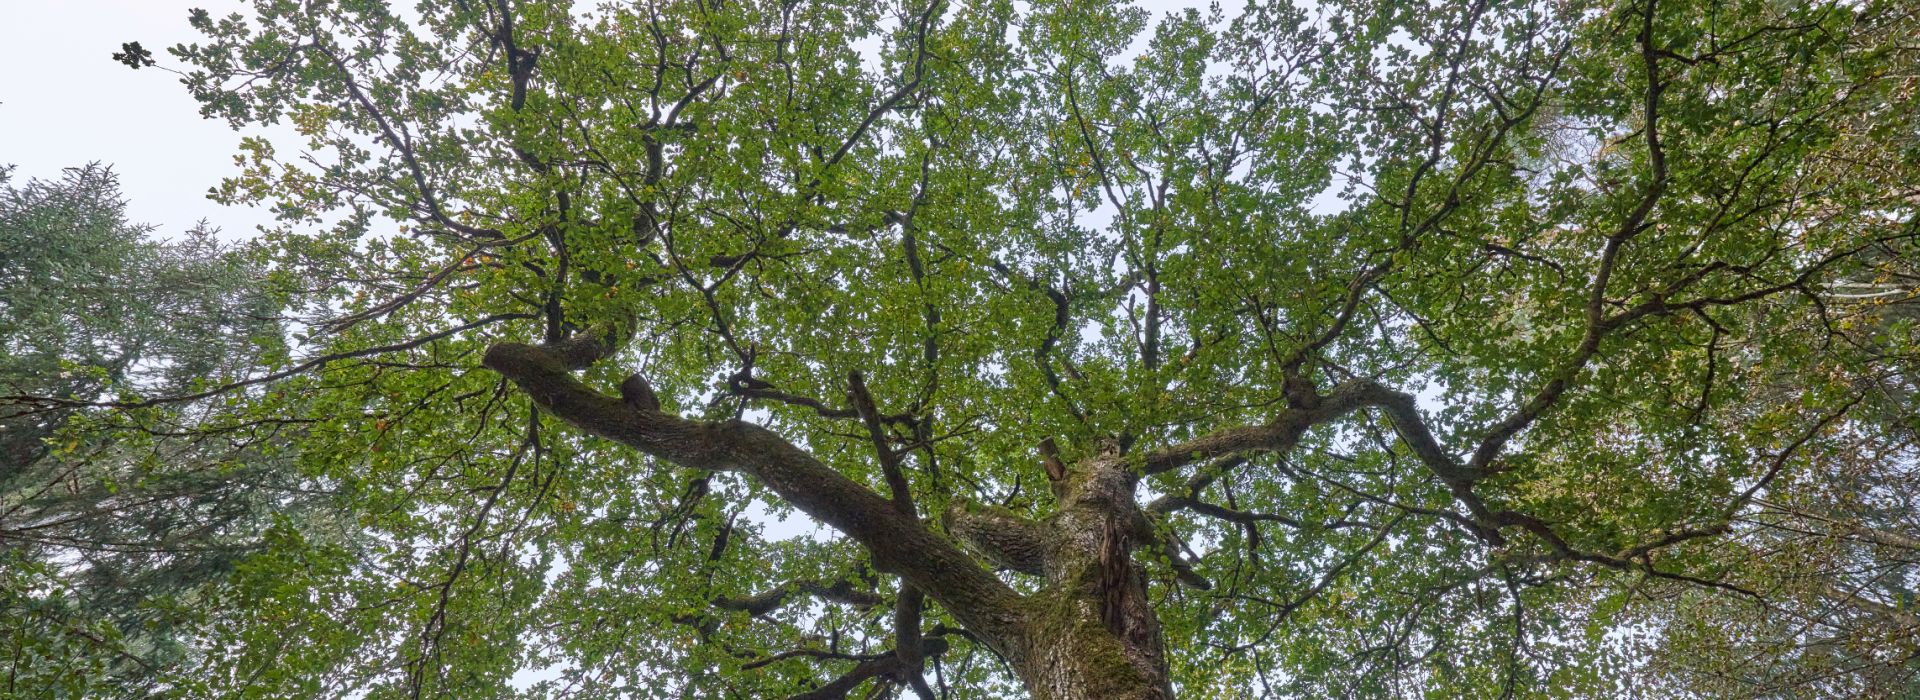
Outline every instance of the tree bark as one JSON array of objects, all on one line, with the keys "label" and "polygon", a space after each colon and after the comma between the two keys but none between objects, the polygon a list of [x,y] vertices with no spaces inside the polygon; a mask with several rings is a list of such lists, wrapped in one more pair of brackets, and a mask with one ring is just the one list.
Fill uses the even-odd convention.
[{"label": "tree bark", "polygon": [[1070,469],[1062,486],[1063,499],[1042,530],[1051,536],[1042,570],[1047,585],[1029,600],[1031,622],[1035,627],[1027,685],[1036,698],[1070,700],[1119,697],[1131,700],[1170,700],[1173,696],[1162,631],[1149,594],[1145,572],[1133,559],[1134,550],[1158,543],[1135,499],[1136,476],[1122,458],[1099,458]]}]

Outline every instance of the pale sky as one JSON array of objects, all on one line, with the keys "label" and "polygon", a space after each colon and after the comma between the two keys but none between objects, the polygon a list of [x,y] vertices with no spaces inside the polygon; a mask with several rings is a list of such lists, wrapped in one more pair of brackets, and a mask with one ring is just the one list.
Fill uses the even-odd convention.
[{"label": "pale sky", "polygon": [[62,168],[97,161],[112,165],[120,177],[131,220],[158,225],[157,235],[173,238],[203,218],[234,236],[244,236],[273,218],[264,208],[226,207],[206,199],[206,190],[234,171],[232,159],[241,136],[222,121],[201,119],[195,102],[173,74],[152,67],[134,71],[110,58],[125,41],[140,41],[162,65],[176,65],[164,48],[196,39],[197,33],[186,23],[190,7],[204,7],[217,16],[246,8],[241,0],[0,0],[0,93],[0,164],[15,164],[14,182],[58,176]]}]

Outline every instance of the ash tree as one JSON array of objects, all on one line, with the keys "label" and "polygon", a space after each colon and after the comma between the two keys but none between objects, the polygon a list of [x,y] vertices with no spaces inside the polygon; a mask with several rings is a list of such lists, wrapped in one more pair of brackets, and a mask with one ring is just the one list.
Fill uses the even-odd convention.
[{"label": "ash tree", "polygon": [[1914,688],[1914,387],[1920,10],[1903,2],[1261,2],[1159,14],[1117,2],[666,0],[592,5],[518,0],[260,2],[248,14],[191,16],[204,41],[171,49],[172,63],[210,118],[297,129],[295,141],[250,137],[217,198],[276,207],[268,287],[295,304],[296,350],[228,384],[206,429],[301,420],[297,469],[351,504],[358,545],[281,527],[249,562],[198,660],[168,688],[183,695],[661,697],[1862,697]]}]

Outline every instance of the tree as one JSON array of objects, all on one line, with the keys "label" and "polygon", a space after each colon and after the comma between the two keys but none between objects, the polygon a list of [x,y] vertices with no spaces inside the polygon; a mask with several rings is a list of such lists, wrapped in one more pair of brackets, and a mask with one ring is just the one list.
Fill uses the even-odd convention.
[{"label": "tree", "polygon": [[195,606],[255,544],[255,532],[277,514],[293,517],[315,500],[280,490],[297,485],[284,460],[265,448],[286,446],[263,432],[240,446],[212,434],[195,434],[196,414],[155,407],[136,416],[146,431],[121,432],[127,422],[86,403],[141,392],[170,395],[189,393],[223,376],[240,374],[260,361],[261,351],[281,342],[273,299],[250,288],[261,263],[246,250],[221,245],[204,225],[176,242],[151,240],[152,227],[127,223],[116,177],[107,167],[68,168],[57,181],[32,181],[0,190],[0,394],[38,396],[41,402],[0,406],[0,633],[8,697],[81,696],[114,692],[136,695],[155,686],[168,667],[193,654],[191,629],[206,614]]},{"label": "tree", "polygon": [[[1884,546],[1873,571],[1852,569],[1869,530],[1900,534],[1912,512],[1881,483],[1914,467],[1911,404],[1889,389],[1914,375],[1915,327],[1886,303],[1912,299],[1920,125],[1914,118],[1916,10],[1901,2],[1814,2],[1266,3],[1161,16],[1116,2],[657,2],[630,5],[478,0],[396,10],[380,2],[257,3],[251,15],[192,15],[206,42],[172,49],[205,113],[239,125],[290,122],[306,139],[297,157],[255,138],[217,197],[278,207],[274,281],[304,312],[299,350],[237,382],[211,426],[300,419],[300,472],[347,495],[373,548],[355,551],[283,528],[245,570],[205,667],[181,692],[464,697],[502,693],[524,669],[547,669],[530,691],[551,696],[917,697],[1156,698],[1183,696],[1862,696],[1911,687],[1914,629],[1912,547]],[[788,537],[769,525],[798,510],[827,529]]]}]

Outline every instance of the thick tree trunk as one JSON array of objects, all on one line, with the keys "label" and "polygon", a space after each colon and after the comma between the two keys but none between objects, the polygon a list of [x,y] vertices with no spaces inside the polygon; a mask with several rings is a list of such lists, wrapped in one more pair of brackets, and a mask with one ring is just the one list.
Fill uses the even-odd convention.
[{"label": "thick tree trunk", "polygon": [[1101,459],[1081,465],[1062,479],[1060,508],[1043,523],[1030,523],[1002,510],[967,508],[949,514],[948,527],[989,560],[1019,571],[1044,576],[1044,589],[1022,601],[1026,609],[1024,632],[1014,664],[1036,700],[1088,700],[1111,697],[1132,700],[1170,700],[1172,694],[1162,633],[1148,594],[1145,573],[1133,562],[1133,550],[1154,543],[1153,534],[1134,498],[1134,477],[1120,459]]},{"label": "thick tree trunk", "polygon": [[1085,562],[1071,578],[1050,585],[1047,591],[1031,599],[1026,659],[1020,672],[1035,700],[1091,700],[1095,699],[1166,700],[1173,698],[1160,628],[1147,596],[1144,575],[1134,566],[1096,559]]}]

